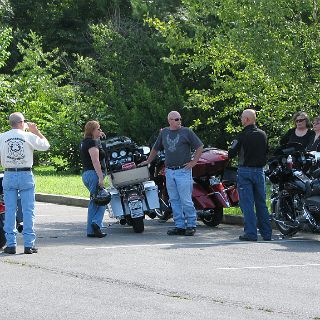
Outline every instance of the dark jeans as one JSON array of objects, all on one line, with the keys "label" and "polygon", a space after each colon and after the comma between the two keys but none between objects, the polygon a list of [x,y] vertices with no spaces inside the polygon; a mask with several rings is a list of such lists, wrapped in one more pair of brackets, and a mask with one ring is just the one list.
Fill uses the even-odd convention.
[{"label": "dark jeans", "polygon": [[244,231],[247,236],[252,239],[257,239],[257,226],[261,235],[265,239],[270,239],[272,232],[271,224],[269,219],[269,215],[266,203],[266,195],[265,176],[262,168],[244,167],[238,167],[238,175],[237,179],[240,202],[239,202],[244,218]]}]

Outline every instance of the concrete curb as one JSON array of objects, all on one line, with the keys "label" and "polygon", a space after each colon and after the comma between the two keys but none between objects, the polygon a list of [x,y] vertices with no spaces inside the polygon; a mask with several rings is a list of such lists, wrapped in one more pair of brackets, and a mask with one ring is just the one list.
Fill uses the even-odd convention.
[{"label": "concrete curb", "polygon": [[243,226],[243,217],[239,215],[230,215],[224,214],[223,217],[222,223],[225,224],[236,225]]},{"label": "concrete curb", "polygon": [[88,207],[89,199],[87,198],[76,197],[70,196],[59,195],[40,193],[36,193],[35,196],[36,201],[43,202],[52,203],[56,204],[73,206],[80,207]]},{"label": "concrete curb", "polygon": [[[73,206],[80,207],[88,207],[89,199],[87,198],[69,196],[59,195],[40,193],[36,193],[35,197],[36,201],[56,204]],[[243,218],[242,216],[234,215],[225,215],[224,214],[222,223],[227,224],[243,226]]]}]

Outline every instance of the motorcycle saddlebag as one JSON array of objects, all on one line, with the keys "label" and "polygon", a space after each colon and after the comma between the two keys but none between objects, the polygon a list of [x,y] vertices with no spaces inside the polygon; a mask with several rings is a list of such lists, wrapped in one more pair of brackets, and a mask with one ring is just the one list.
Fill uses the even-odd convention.
[{"label": "motorcycle saddlebag", "polygon": [[119,217],[117,218],[124,216],[124,213],[120,195],[117,189],[113,188],[108,188],[107,190],[109,191],[111,195],[111,199],[110,203],[112,211],[112,214],[110,214],[110,217]]},{"label": "motorcycle saddlebag", "polygon": [[143,183],[144,187],[147,204],[150,210],[161,208],[160,207],[158,192],[158,187],[156,186],[154,181],[148,181]]}]

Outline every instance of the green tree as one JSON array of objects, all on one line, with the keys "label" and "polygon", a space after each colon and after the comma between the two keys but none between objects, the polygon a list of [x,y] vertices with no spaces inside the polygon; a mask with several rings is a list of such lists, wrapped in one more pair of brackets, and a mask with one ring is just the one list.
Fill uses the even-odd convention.
[{"label": "green tree", "polygon": [[123,16],[130,16],[132,11],[130,0],[112,0],[108,1],[100,0],[53,0],[49,1],[41,0],[10,0],[13,13],[10,23],[14,30],[19,30],[19,39],[24,38],[31,30],[43,36],[43,42],[45,50],[51,50],[57,47],[69,53],[83,53],[87,54],[92,52],[89,30],[89,24],[98,22],[103,19],[110,18],[119,19]]},{"label": "green tree", "polygon": [[41,130],[48,139],[51,145],[49,152],[39,154],[41,161],[51,161],[59,169],[78,172],[80,168],[79,143],[82,137],[83,128],[86,121],[95,117],[97,112],[89,109],[93,104],[88,97],[84,96],[77,85],[71,82],[70,78],[71,74],[61,74],[62,65],[65,63],[64,54],[60,53],[57,49],[49,52],[44,52],[42,48],[42,39],[32,31],[28,37],[18,44],[19,53],[23,58],[16,66],[11,77],[6,76],[7,80],[7,91],[2,90],[5,95],[3,99],[3,107],[0,111],[2,122],[2,131],[7,127],[7,115],[15,111],[19,111],[24,113],[26,118],[31,121],[36,122]]},{"label": "green tree", "polygon": [[117,134],[128,135],[139,143],[146,143],[155,131],[166,124],[166,114],[173,108],[181,108],[183,101],[178,83],[170,70],[170,66],[162,63],[161,58],[163,50],[157,47],[157,41],[152,35],[149,29],[134,21],[123,19],[120,26],[111,22],[92,26],[92,34],[96,56],[95,62],[92,58],[80,59],[79,62],[81,67],[76,79],[80,84],[83,92],[87,96],[95,97],[97,105],[108,105],[110,109],[103,111],[113,119],[114,125],[107,130]]},{"label": "green tree", "polygon": [[227,0],[222,2],[213,0],[182,0],[183,7],[178,15],[172,16],[167,22],[155,18],[146,20],[157,29],[165,39],[166,46],[170,49],[170,55],[166,61],[181,68],[185,91],[188,96],[188,107],[196,110],[199,117],[194,123],[201,130],[209,129],[210,136],[206,140],[212,139],[216,143],[224,143],[228,135],[221,138],[221,132],[232,132],[239,129],[239,115],[244,108],[251,104],[258,108],[260,124],[264,125],[275,142],[280,134],[290,126],[289,120],[295,111],[303,109],[315,114],[314,106],[319,98],[319,45],[319,25],[315,8],[316,1],[294,1],[288,2],[283,0],[257,1],[243,0],[245,1]]}]

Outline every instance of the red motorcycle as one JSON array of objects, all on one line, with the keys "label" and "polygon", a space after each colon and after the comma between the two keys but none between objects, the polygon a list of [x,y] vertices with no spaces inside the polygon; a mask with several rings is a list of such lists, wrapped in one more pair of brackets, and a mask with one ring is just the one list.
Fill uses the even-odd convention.
[{"label": "red motorcycle", "polygon": [[[227,151],[222,150],[215,148],[205,148],[198,162],[192,171],[194,181],[193,186],[192,198],[197,212],[197,218],[202,221],[208,226],[214,227],[221,223],[223,216],[223,208],[233,207],[238,205],[239,197],[236,187],[236,168],[227,167],[229,160]],[[172,212],[166,188],[165,167],[164,163],[165,157],[164,152],[160,151],[157,157],[151,166],[150,173],[159,189],[160,209],[155,210],[159,219],[165,221],[172,217]]]}]

